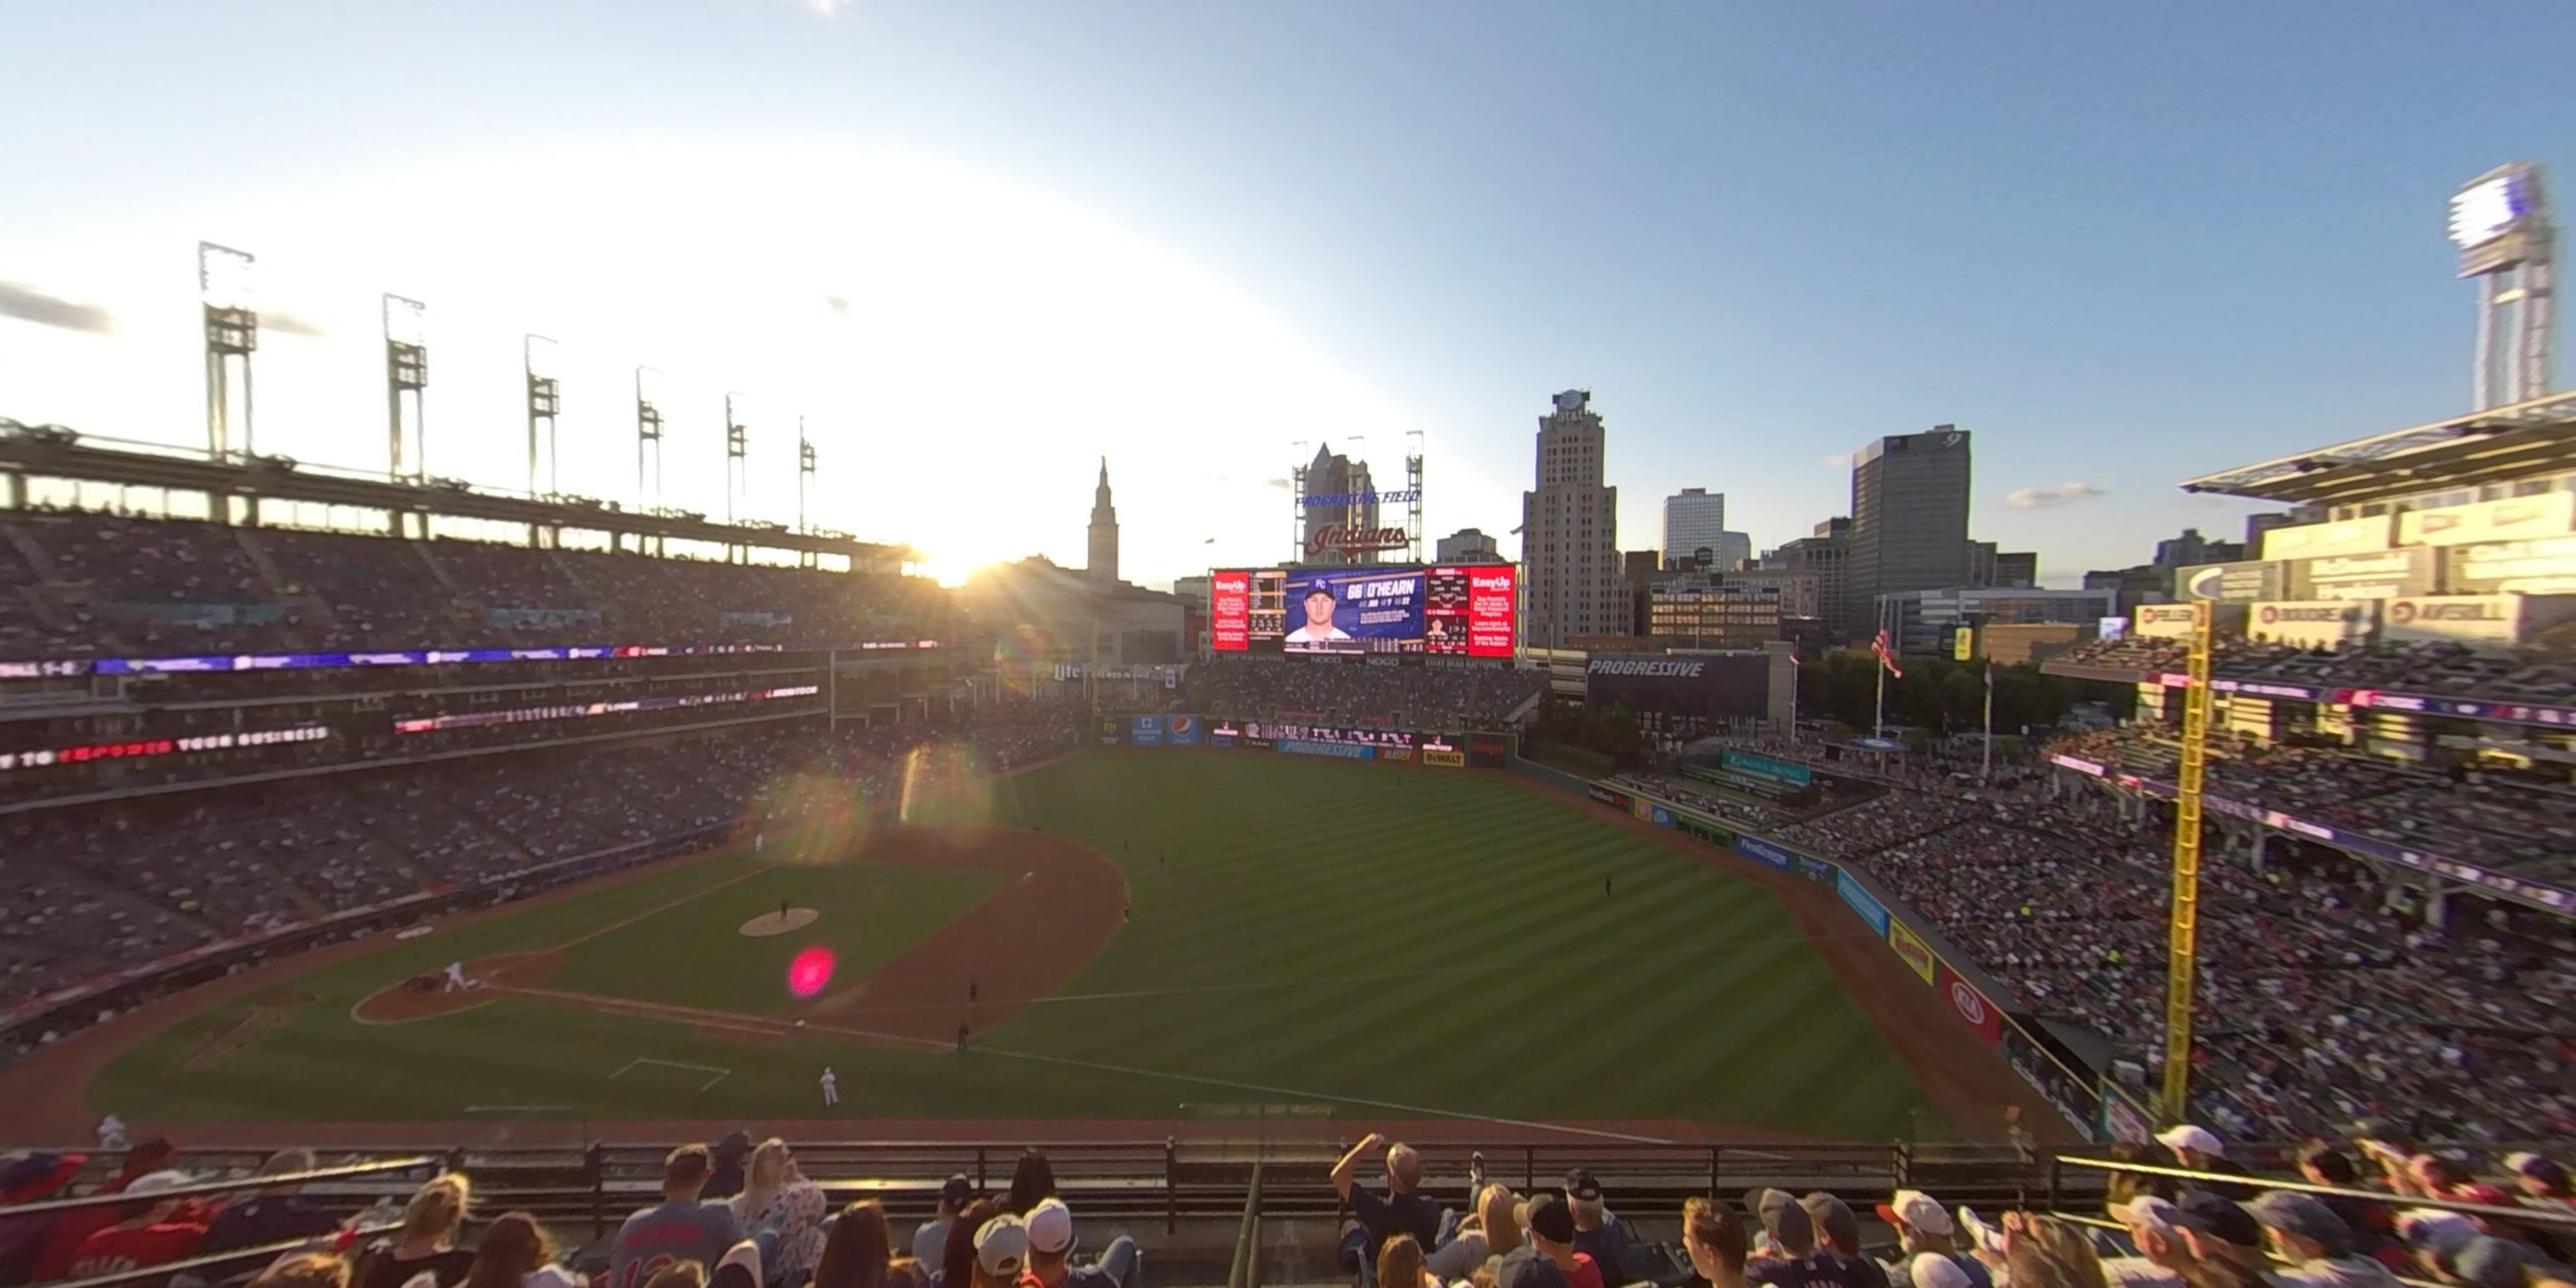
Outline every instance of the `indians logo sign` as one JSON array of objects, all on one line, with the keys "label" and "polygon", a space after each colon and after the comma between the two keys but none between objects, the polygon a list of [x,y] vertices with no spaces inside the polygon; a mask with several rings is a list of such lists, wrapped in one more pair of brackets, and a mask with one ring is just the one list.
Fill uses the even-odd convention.
[{"label": "indians logo sign", "polygon": [[1374,551],[1409,547],[1411,539],[1404,529],[1393,527],[1365,528],[1325,525],[1312,530],[1305,544],[1305,552],[1310,558],[1332,550],[1347,558]]}]

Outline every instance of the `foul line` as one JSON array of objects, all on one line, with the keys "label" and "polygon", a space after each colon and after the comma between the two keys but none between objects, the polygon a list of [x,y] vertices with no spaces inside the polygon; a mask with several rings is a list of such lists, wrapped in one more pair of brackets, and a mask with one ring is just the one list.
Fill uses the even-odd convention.
[{"label": "foul line", "polygon": [[731,1069],[638,1056],[607,1077],[612,1081],[640,1065],[650,1065],[713,1074],[698,1090],[705,1092],[731,1074]]}]

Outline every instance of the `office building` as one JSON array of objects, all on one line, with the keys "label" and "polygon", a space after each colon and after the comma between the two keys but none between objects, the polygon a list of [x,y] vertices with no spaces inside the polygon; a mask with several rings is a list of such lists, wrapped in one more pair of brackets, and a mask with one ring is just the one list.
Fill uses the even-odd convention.
[{"label": "office building", "polygon": [[1852,509],[1846,591],[1846,628],[1865,636],[1875,632],[1877,607],[1888,596],[1969,585],[1969,523],[1972,435],[1945,424],[1923,433],[1882,437],[1863,446],[1855,455],[1852,470]]},{"label": "office building", "polygon": [[2092,626],[2116,611],[2117,595],[2107,590],[2057,590],[2026,588],[1956,586],[1899,592],[1879,597],[1874,619],[1885,621],[1904,652],[1919,654],[1947,652],[1956,628],[1969,625],[2054,623]]},{"label": "office building", "polygon": [[[1700,488],[1685,488],[1679,493],[1664,499],[1661,548],[1666,569],[1689,569],[1700,550],[1709,550],[1711,560],[1721,558],[1720,539],[1725,527],[1725,495]],[[1708,566],[1726,567],[1721,561]]]},{"label": "office building", "polygon": [[1667,648],[1756,649],[1765,641],[1782,638],[1783,594],[1777,585],[1734,584],[1721,579],[1729,575],[1711,571],[1660,572],[1648,586],[1647,636]]},{"label": "office building", "polygon": [[1993,556],[1991,575],[1985,584],[1997,587],[2036,587],[2038,583],[2038,554],[2034,551],[2000,552]]},{"label": "office building", "polygon": [[1435,544],[1435,560],[1444,564],[1504,563],[1495,539],[1474,528],[1464,528],[1446,537],[1439,538]]},{"label": "office building", "polygon": [[1090,579],[1103,585],[1115,585],[1118,581],[1119,538],[1117,520],[1104,456],[1101,463],[1088,530],[1088,557],[1086,574]]},{"label": "office building", "polygon": [[1815,573],[1784,568],[1743,568],[1719,573],[1718,578],[1723,584],[1768,593],[1776,597],[1783,617],[1820,618],[1819,579]]},{"label": "office building", "polygon": [[1616,489],[1604,484],[1604,425],[1600,416],[1588,408],[1589,392],[1569,390],[1554,396],[1552,413],[1541,419],[1535,447],[1535,489],[1524,494],[1523,540],[1525,647],[1553,649],[1574,636],[1619,634],[1632,620],[1616,547]]},{"label": "office building", "polygon": [[1816,580],[1818,613],[1828,639],[1840,643],[1854,638],[1847,580],[1851,519],[1836,517],[1815,525],[1812,535],[1785,543],[1777,552],[1785,569],[1812,575]]},{"label": "office building", "polygon": [[1338,533],[1373,532],[1381,526],[1379,508],[1368,463],[1354,460],[1321,447],[1304,472],[1301,516],[1302,563],[1309,566],[1365,566],[1406,559],[1404,549],[1346,551],[1327,539],[1326,528]]},{"label": "office building", "polygon": [[2156,566],[2170,569],[2203,564],[2237,561],[2247,557],[2246,547],[2238,543],[2204,538],[2197,530],[2187,528],[2178,537],[2158,542],[2151,562]]},{"label": "office building", "polygon": [[1624,552],[1621,557],[1623,589],[1630,605],[1629,634],[1639,637],[1648,635],[1648,590],[1662,570],[1658,550]]}]

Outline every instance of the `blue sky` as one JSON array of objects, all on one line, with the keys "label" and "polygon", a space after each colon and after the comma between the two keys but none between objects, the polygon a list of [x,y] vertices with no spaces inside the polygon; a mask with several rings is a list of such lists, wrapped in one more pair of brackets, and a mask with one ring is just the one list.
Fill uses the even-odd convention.
[{"label": "blue sky", "polygon": [[[757,389],[767,456],[754,503],[788,518],[787,420],[803,411],[825,455],[824,521],[930,547],[941,567],[1038,551],[1079,564],[1094,458],[1110,455],[1135,580],[1283,555],[1290,442],[1361,434],[1384,461],[1409,429],[1426,435],[1430,527],[1512,528],[1548,394],[1588,387],[1606,419],[1625,548],[1655,545],[1660,496],[1691,484],[1728,492],[1732,525],[1773,546],[1847,506],[1840,456],[1872,437],[1952,422],[1978,433],[1976,533],[2040,553],[2048,580],[2135,561],[2184,525],[2233,534],[2248,506],[2181,496],[2181,477],[2462,411],[2474,310],[2441,232],[2449,192],[2505,160],[2576,164],[2576,96],[2563,92],[2576,8],[2562,3],[1457,3],[815,4],[802,0],[461,0],[402,7],[289,0],[245,6],[95,1],[0,16],[19,105],[0,213],[0,280],[109,312],[113,335],[0,318],[0,414],[127,437],[191,441],[201,412],[187,313],[194,240],[232,241],[262,255],[264,302],[321,321],[262,352],[263,435],[308,461],[382,460],[372,301],[388,289],[431,301],[439,471],[513,482],[517,334],[544,330],[567,344],[567,482],[604,496],[633,490],[622,390],[639,361],[672,370],[694,419],[670,469],[705,499],[722,390]],[[2017,509],[2008,496],[2073,483],[2081,499]]]}]

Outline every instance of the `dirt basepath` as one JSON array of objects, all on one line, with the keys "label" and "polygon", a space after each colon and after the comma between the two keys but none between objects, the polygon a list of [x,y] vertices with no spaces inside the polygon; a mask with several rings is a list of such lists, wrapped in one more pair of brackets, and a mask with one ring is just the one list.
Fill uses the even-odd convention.
[{"label": "dirt basepath", "polygon": [[1773,891],[1835,975],[1923,1087],[1932,1104],[1966,1141],[2004,1140],[2003,1109],[2018,1107],[2022,1124],[2044,1143],[2080,1143],[2062,1115],[2023,1081],[1997,1051],[1957,1019],[1939,995],[1897,957],[1884,941],[1851,933],[1859,921],[1831,890],[1809,881],[1544,783],[1530,776],[1506,772],[1501,777],[1539,796],[1568,804]]}]

